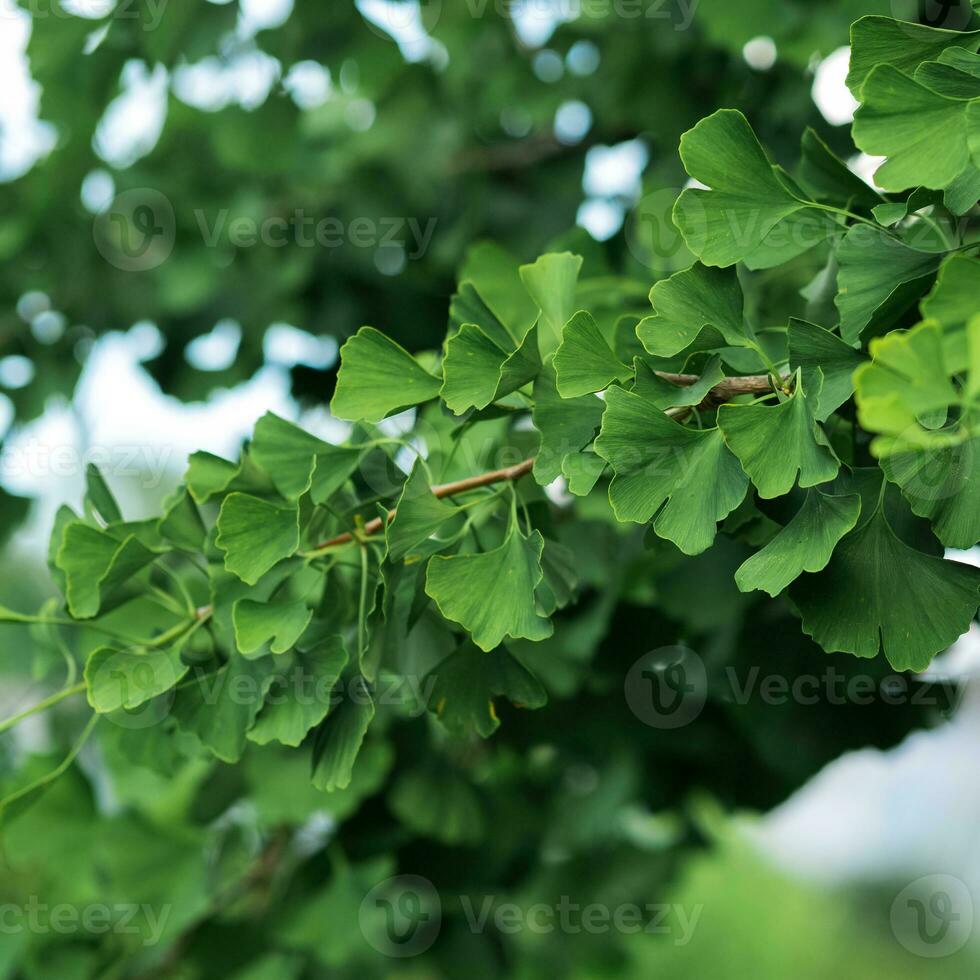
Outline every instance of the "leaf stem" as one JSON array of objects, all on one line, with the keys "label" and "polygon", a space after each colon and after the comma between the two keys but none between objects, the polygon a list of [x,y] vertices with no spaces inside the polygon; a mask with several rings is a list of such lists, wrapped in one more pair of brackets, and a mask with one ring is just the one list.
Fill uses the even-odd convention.
[{"label": "leaf stem", "polygon": [[14,727],[23,720],[29,717],[42,712],[68,698],[86,690],[87,684],[83,681],[62,689],[45,699],[0,723],[0,735]]}]

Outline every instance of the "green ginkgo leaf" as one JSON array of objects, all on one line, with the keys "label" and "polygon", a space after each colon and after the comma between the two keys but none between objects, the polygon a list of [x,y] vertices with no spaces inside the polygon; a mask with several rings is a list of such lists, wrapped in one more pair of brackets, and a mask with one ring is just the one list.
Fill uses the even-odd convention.
[{"label": "green ginkgo leaf", "polygon": [[349,658],[340,636],[333,636],[325,639],[306,652],[297,652],[287,670],[273,681],[254,726],[248,733],[248,740],[264,746],[274,741],[289,746],[299,746],[311,730],[323,721],[330,711],[335,686]]},{"label": "green ginkgo leaf", "polygon": [[403,486],[394,517],[387,525],[386,536],[389,558],[397,562],[422,545],[446,523],[454,518],[459,512],[458,508],[436,497],[429,486],[424,467],[417,461],[408,479]]},{"label": "green ginkgo leaf", "polygon": [[947,368],[952,374],[966,370],[969,364],[969,354],[967,343],[966,325],[980,309],[980,259],[957,253],[946,259],[940,269],[935,284],[930,292],[921,302],[920,309],[923,317],[938,324],[942,329],[942,337],[944,356]]},{"label": "green ginkgo leaf", "polygon": [[288,500],[295,500],[309,490],[315,503],[323,503],[341,488],[355,470],[363,454],[363,450],[357,447],[334,446],[314,436],[297,426],[269,412],[256,423],[250,451],[257,465],[268,473],[278,492]]},{"label": "green ginkgo leaf", "polygon": [[[879,461],[886,478],[897,485],[914,513],[929,520],[938,539],[947,547],[968,550],[980,541],[980,434],[952,445],[892,453]],[[972,424],[980,431],[980,418]]]},{"label": "green ginkgo leaf", "polygon": [[200,451],[191,454],[184,481],[194,501],[200,505],[233,492],[243,492],[263,494],[273,490],[274,486],[268,474],[257,466],[248,451],[244,451],[239,463],[234,463],[207,452]]},{"label": "green ginkgo leaf", "polygon": [[854,392],[853,373],[866,359],[861,353],[848,345],[835,335],[821,327],[803,320],[791,318],[788,330],[789,362],[792,370],[801,371],[804,390],[811,392],[819,392],[813,414],[818,421],[826,421]]},{"label": "green ginkgo leaf", "polygon": [[458,416],[471,408],[482,409],[533,380],[541,369],[541,362],[536,328],[531,327],[516,347],[501,348],[479,326],[467,323],[462,325],[456,334],[447,341],[443,366],[444,379],[440,393],[447,406]]},{"label": "green ginkgo leaf", "polygon": [[827,566],[819,573],[802,575],[790,588],[790,596],[802,615],[802,629],[828,652],[845,652],[869,659],[882,651],[894,670],[924,670],[935,656],[968,630],[980,602],[980,569],[922,553],[901,541],[888,521],[880,498],[878,506],[862,517],[859,526],[839,541]]},{"label": "green ginkgo leaf", "polygon": [[882,327],[888,327],[926,292],[942,259],[941,253],[919,251],[882,231],[863,225],[855,225],[846,234],[838,249],[838,292],[835,302],[840,314],[840,331],[845,343],[856,344],[863,330],[874,320]]},{"label": "green ginkgo leaf", "polygon": [[566,455],[562,464],[562,475],[566,478],[569,492],[577,496],[585,497],[591,493],[606,467],[606,461],[593,452],[584,451]]},{"label": "green ginkgo leaf", "polygon": [[547,361],[534,384],[534,404],[532,419],[541,439],[533,470],[535,480],[542,485],[548,485],[562,474],[562,462],[569,453],[577,453],[592,440],[600,424],[603,412],[603,402],[595,395],[586,395],[572,399],[563,399],[558,392],[556,376],[551,361]]},{"label": "green ginkgo leaf", "polygon": [[[510,329],[503,324],[486,304],[472,282],[461,281],[450,303],[450,337],[465,324],[473,324],[477,326],[502,349],[510,348],[517,341],[511,336]],[[520,289],[527,296],[522,283]]]},{"label": "green ginkgo leaf", "polygon": [[540,311],[538,326],[539,341],[542,357],[546,357],[555,351],[561,342],[562,329],[575,310],[575,291],[583,259],[579,256],[565,252],[542,255],[532,264],[521,266],[519,271],[521,280]]},{"label": "green ginkgo leaf", "polygon": [[857,204],[867,208],[882,206],[882,197],[851,170],[831,149],[813,128],[807,126],[801,141],[801,157],[798,178],[805,191],[815,200],[828,202],[846,208]]},{"label": "green ginkgo leaf", "polygon": [[336,417],[352,421],[380,422],[387,415],[436,398],[442,382],[423,368],[409,352],[373,327],[363,327],[345,342],[340,351],[341,362],[335,392],[331,402],[331,411]]},{"label": "green ginkgo leaf", "polygon": [[815,422],[798,377],[792,395],[775,405],[722,405],[718,412],[718,424],[728,445],[764,499],[785,495],[798,482],[801,487],[811,487],[831,480],[836,476],[840,464],[820,426]]},{"label": "green ginkgo leaf", "polygon": [[374,718],[376,709],[366,682],[360,677],[353,679],[347,686],[347,696],[319,727],[314,745],[313,756],[312,783],[318,789],[328,792],[346,788],[351,782],[354,765],[370,725]]},{"label": "green ginkgo leaf", "polygon": [[478,242],[469,249],[459,274],[460,282],[471,284],[494,317],[507,331],[514,343],[526,336],[538,317],[538,308],[522,282],[518,260],[497,244],[490,242]]},{"label": "green ginkgo leaf", "polygon": [[[925,322],[908,331],[897,331],[873,340],[870,346],[871,360],[856,371],[855,380],[859,421],[866,430],[888,437],[876,440],[875,451],[880,456],[917,446],[938,446],[950,443],[949,431],[928,429],[920,424],[920,419],[945,410],[959,399],[944,358],[942,330],[936,322]],[[976,346],[980,349],[980,331]]]},{"label": "green ginkgo leaf", "polygon": [[807,207],[807,203],[796,198],[787,179],[771,163],[744,115],[737,110],[723,109],[704,119],[681,137],[680,154],[688,174],[711,189],[688,188],[683,191],[674,206],[673,217],[689,248],[707,266],[729,266],[745,258],[759,247],[778,223]]},{"label": "green ginkgo leaf", "polygon": [[544,639],[552,634],[552,622],[537,611],[533,593],[543,578],[541,556],[545,541],[537,530],[525,538],[513,520],[502,544],[493,550],[475,554],[433,557],[428,564],[425,589],[444,617],[463,626],[479,648],[489,651],[500,645],[506,638]]},{"label": "green ginkgo leaf", "polygon": [[649,297],[656,314],[640,321],[636,328],[637,335],[646,350],[653,356],[669,357],[693,347],[697,350],[709,350],[727,346],[746,346],[751,338],[743,314],[743,295],[734,269],[711,269],[699,262],[691,267],[655,284]]},{"label": "green ginkgo leaf", "polygon": [[865,81],[878,65],[889,65],[910,76],[920,63],[939,58],[946,49],[955,46],[973,50],[980,44],[980,31],[963,32],[936,28],[877,15],[861,17],[851,26],[851,48],[850,65],[846,83],[855,97],[860,99]]},{"label": "green ginkgo leaf", "polygon": [[852,135],[857,146],[868,154],[888,157],[875,173],[875,182],[885,190],[897,192],[921,186],[937,189],[948,187],[971,162],[976,165],[978,161],[971,158],[971,127],[980,125],[980,115],[974,117],[971,102],[960,98],[951,98],[921,84],[891,65],[880,65],[871,71],[864,82],[861,92],[862,105],[855,113]]},{"label": "green ginkgo leaf", "polygon": [[92,652],[86,662],[84,673],[89,704],[99,713],[107,713],[122,709],[133,710],[151,699],[173,689],[189,670],[180,658],[180,645],[144,651],[135,649],[125,650],[101,647]]},{"label": "green ginkgo leaf", "polygon": [[961,48],[950,48],[943,51],[937,60],[922,63],[915,69],[914,78],[917,83],[948,98],[970,100],[980,97],[980,55]]},{"label": "green ginkgo leaf", "polygon": [[786,526],[763,548],[744,562],[735,573],[735,581],[740,591],[762,590],[774,597],[804,572],[817,572],[826,567],[839,540],[856,525],[861,509],[861,497],[857,494],[839,496],[827,494],[815,488],[808,491],[803,505]]},{"label": "green ginkgo leaf", "polygon": [[261,602],[250,599],[239,599],[234,603],[232,616],[237,649],[244,655],[252,654],[269,643],[272,654],[282,654],[292,649],[309,624],[313,613],[302,600],[277,599],[267,602]]},{"label": "green ginkgo leaf", "polygon": [[91,618],[98,613],[103,601],[156,559],[159,553],[147,547],[136,534],[131,532],[133,525],[121,525],[111,529],[102,530],[79,521],[65,525],[61,545],[56,557],[56,565],[65,575],[66,598],[72,616],[81,619]]},{"label": "green ginkgo leaf", "polygon": [[621,362],[600,330],[593,316],[585,311],[578,311],[563,327],[562,342],[555,353],[553,363],[556,375],[558,391],[562,398],[568,399],[600,391],[615,381],[624,382],[633,376],[632,369]]},{"label": "green ginkgo leaf", "polygon": [[505,698],[518,708],[537,709],[547,702],[546,692],[538,680],[503,646],[490,652],[479,651],[471,644],[465,644],[436,667],[426,679],[432,683],[429,707],[452,734],[462,737],[474,731],[486,739],[501,725],[494,704],[496,699]]},{"label": "green ginkgo leaf", "polygon": [[707,398],[713,388],[724,380],[725,376],[719,356],[713,356],[705,363],[697,380],[688,385],[676,384],[659,376],[648,364],[638,358],[634,359],[635,382],[632,391],[651,401],[662,410],[669,408],[685,407],[698,405]]},{"label": "green ginkgo leaf", "polygon": [[253,660],[233,655],[224,667],[213,673],[198,671],[190,683],[185,680],[178,688],[171,711],[182,731],[192,734],[220,760],[234,764],[240,760],[246,746],[247,733],[251,728],[281,665],[275,657],[264,657]]},{"label": "green ginkgo leaf", "polygon": [[167,498],[163,506],[164,512],[157,525],[160,535],[180,549],[193,553],[202,550],[207,532],[197,507],[187,488],[182,486]]},{"label": "green ginkgo leaf", "polygon": [[277,563],[293,554],[299,546],[299,513],[296,507],[284,506],[246,494],[235,492],[224,499],[218,516],[216,544],[225,554],[224,567],[252,586]]},{"label": "green ginkgo leaf", "polygon": [[652,519],[655,533],[672,541],[688,555],[704,552],[713,542],[718,524],[742,502],[749,484],[742,467],[726,446],[720,428],[701,430],[682,426],[659,411],[653,403],[637,394],[612,387],[607,393],[601,431],[595,442],[596,452],[610,464],[615,474],[609,488],[609,499],[618,520],[645,523]]},{"label": "green ginkgo leaf", "polygon": [[89,462],[86,468],[86,505],[96,511],[107,524],[123,521],[122,515],[119,506],[107,484],[103,475],[97,466]]}]

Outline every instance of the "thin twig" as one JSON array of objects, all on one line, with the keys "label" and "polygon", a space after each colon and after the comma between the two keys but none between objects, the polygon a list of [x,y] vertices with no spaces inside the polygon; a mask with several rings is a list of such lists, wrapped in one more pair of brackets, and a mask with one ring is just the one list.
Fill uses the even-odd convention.
[{"label": "thin twig", "polygon": [[[509,481],[516,481],[531,471],[535,458],[529,458],[515,465],[450,483],[434,486],[431,491],[438,499],[449,497],[494,484]],[[723,379],[709,391],[698,407],[708,408],[726,401],[739,394],[761,394],[773,391],[773,382],[768,374]],[[375,535],[394,519],[397,511],[391,508],[384,519],[380,516],[369,521],[356,532],[345,532],[316,546],[313,550],[319,551],[366,538]],[[682,386],[689,386],[701,379],[696,375],[655,372],[663,379]],[[686,415],[691,409],[667,409],[667,414],[676,417]]]},{"label": "thin twig", "polygon": [[[456,495],[486,486],[507,481],[516,481],[529,472],[533,466],[534,458],[528,458],[515,465],[450,483],[439,485],[432,488],[433,495],[440,499]],[[369,537],[377,533],[394,518],[397,509],[393,509],[388,512],[386,519],[378,517],[366,523],[358,533],[357,538]],[[316,551],[355,541],[354,533],[346,532],[314,547]]]}]

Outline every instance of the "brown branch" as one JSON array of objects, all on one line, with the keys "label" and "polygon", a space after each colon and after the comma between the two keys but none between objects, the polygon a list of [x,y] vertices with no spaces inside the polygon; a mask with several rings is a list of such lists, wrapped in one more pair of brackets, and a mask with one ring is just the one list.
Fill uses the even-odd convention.
[{"label": "brown branch", "polygon": [[[438,498],[442,499],[501,482],[516,481],[531,471],[535,458],[529,458],[515,465],[450,483],[434,486],[431,491]],[[774,391],[770,375],[749,376],[726,378],[710,390],[698,407],[708,408],[726,401],[739,394],[764,394]],[[391,509],[385,518],[379,517],[370,520],[357,533],[345,532],[316,546],[316,551],[334,547],[372,536],[382,530],[396,515],[396,509]],[[659,377],[682,386],[689,386],[700,380],[697,375],[674,374],[667,372],[656,372]],[[667,413],[674,417],[689,414],[689,408],[667,409]]]},{"label": "brown branch", "polygon": [[[434,486],[431,492],[438,498],[445,498],[497,483],[517,480],[528,473],[534,465],[534,458],[529,458],[509,467],[481,474],[450,483]],[[372,536],[382,529],[385,523],[390,523],[397,511],[393,509],[388,512],[386,520],[378,517],[366,523],[358,533],[358,538]],[[347,532],[316,546],[315,551],[350,542],[356,539],[353,533]]]}]

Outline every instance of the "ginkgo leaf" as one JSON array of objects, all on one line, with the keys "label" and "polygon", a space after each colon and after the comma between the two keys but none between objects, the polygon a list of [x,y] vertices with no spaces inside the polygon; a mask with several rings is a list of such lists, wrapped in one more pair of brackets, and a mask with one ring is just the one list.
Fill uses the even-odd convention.
[{"label": "ginkgo leaf", "polygon": [[861,497],[856,494],[839,496],[827,494],[815,488],[808,491],[803,505],[786,526],[763,548],[744,562],[735,573],[735,581],[740,591],[762,590],[774,597],[804,572],[817,572],[826,567],[839,540],[856,525],[861,509]]},{"label": "ginkgo leaf", "polygon": [[244,655],[252,654],[268,643],[273,654],[282,654],[292,649],[309,624],[314,612],[301,600],[278,599],[267,602],[260,602],[249,599],[240,599],[234,603],[232,616],[237,648]]},{"label": "ginkgo leaf", "polygon": [[540,682],[503,646],[490,652],[479,651],[471,644],[465,644],[436,667],[426,679],[432,683],[429,707],[452,734],[463,736],[474,731],[486,739],[496,731],[500,723],[494,704],[495,699],[505,698],[518,708],[537,709],[546,704],[547,696]]},{"label": "ginkgo leaf", "polygon": [[[854,392],[853,373],[866,360],[861,353],[842,341],[835,335],[821,327],[803,320],[790,318],[788,332],[789,360],[791,370],[801,370],[804,390],[810,392],[819,391],[817,406],[812,412],[817,421],[826,421]],[[822,384],[818,384],[817,371],[822,375]]]},{"label": "ginkgo leaf", "polygon": [[812,127],[806,127],[801,142],[801,157],[798,178],[804,189],[814,200],[827,201],[842,207],[847,207],[856,204],[873,209],[877,206],[882,206],[882,196],[868,185],[839,158]]},{"label": "ginkgo leaf", "polygon": [[568,252],[542,255],[532,264],[521,266],[519,271],[521,280],[540,311],[538,325],[539,341],[542,357],[546,357],[555,351],[561,342],[562,328],[575,311],[575,291],[583,259]]},{"label": "ginkgo leaf", "polygon": [[681,136],[680,155],[688,174],[711,189],[686,188],[674,206],[673,217],[689,248],[707,266],[729,266],[749,255],[760,246],[778,223],[808,205],[797,199],[780,173],[771,163],[744,115],[737,110],[723,109],[704,119]]},{"label": "ginkgo leaf", "polygon": [[882,651],[894,670],[924,670],[935,656],[967,631],[980,603],[980,569],[925,554],[904,543],[894,532],[879,501],[878,507],[861,518],[860,525],[838,542],[828,566],[818,573],[802,575],[791,588],[790,595],[802,615],[802,629],[828,652],[842,651],[869,659]]},{"label": "ginkgo leaf", "polygon": [[975,50],[980,42],[980,31],[963,32],[936,28],[877,15],[861,17],[852,25],[850,65],[846,83],[856,98],[860,99],[865,81],[878,65],[888,65],[910,75],[920,63],[938,58],[946,48],[954,46]]},{"label": "ginkgo leaf", "polygon": [[277,563],[293,554],[299,546],[299,513],[296,507],[284,506],[246,494],[235,492],[224,499],[218,516],[216,546],[225,552],[225,568],[252,586]]},{"label": "ginkgo leaf", "polygon": [[91,618],[97,614],[104,600],[157,558],[159,553],[147,547],[124,525],[108,530],[100,530],[78,520],[65,526],[61,545],[56,557],[57,566],[65,573],[67,603],[72,616],[81,619]]},{"label": "ginkgo leaf", "polygon": [[164,512],[158,523],[158,529],[161,536],[183,550],[193,553],[202,550],[207,532],[199,511],[186,487],[180,487],[163,503]]},{"label": "ginkgo leaf", "polygon": [[974,207],[980,199],[980,168],[971,160],[957,178],[943,190],[943,204],[952,214],[957,216],[964,215]]},{"label": "ginkgo leaf", "polygon": [[[897,485],[914,513],[929,520],[938,539],[947,547],[968,550],[980,542],[980,507],[977,502],[980,494],[980,435],[949,446],[893,453],[880,460],[881,467],[887,478]],[[973,425],[980,427],[980,418]]]},{"label": "ginkgo leaf", "polygon": [[349,658],[340,636],[331,636],[318,643],[308,651],[297,652],[287,670],[273,681],[254,726],[248,733],[248,740],[264,746],[274,741],[289,746],[298,747],[311,730],[323,721],[329,712],[335,686]]},{"label": "ginkgo leaf", "polygon": [[610,464],[615,474],[609,488],[609,499],[618,520],[645,523],[654,518],[653,529],[658,535],[674,542],[685,554],[696,555],[709,548],[714,539],[717,525],[742,502],[749,483],[737,459],[726,447],[720,429],[702,430],[684,427],[666,416],[651,402],[637,394],[614,387],[608,391],[600,434],[595,443],[596,452]]},{"label": "ginkgo leaf", "polygon": [[463,324],[457,333],[448,340],[442,367],[444,378],[440,393],[447,406],[458,416],[471,408],[482,409],[533,380],[541,369],[541,363],[536,328],[530,328],[517,347],[512,349],[502,349],[480,327],[473,324]]},{"label": "ginkgo leaf", "polygon": [[[746,268],[754,271],[770,269],[786,263],[816,247],[844,229],[843,218],[814,208],[804,208],[785,217],[772,227],[763,240],[742,259]],[[795,192],[804,198],[806,193],[796,187]],[[783,180],[788,182],[789,178],[782,174]]]},{"label": "ginkgo leaf", "polygon": [[482,650],[493,650],[507,637],[540,640],[552,634],[551,621],[537,612],[533,593],[542,579],[541,557],[544,541],[538,530],[525,537],[513,522],[502,544],[493,550],[474,554],[432,557],[428,565],[425,589],[444,617],[463,626]]},{"label": "ginkgo leaf", "polygon": [[974,257],[958,254],[946,259],[940,269],[935,284],[930,292],[921,302],[920,309],[923,317],[936,323],[942,328],[943,351],[947,369],[952,373],[964,371],[968,368],[969,358],[967,346],[966,325],[977,313],[980,308],[980,260]]},{"label": "ginkgo leaf", "polygon": [[256,424],[250,449],[255,462],[269,474],[278,492],[287,499],[294,500],[310,490],[314,503],[323,503],[345,484],[356,468],[364,452],[362,448],[334,446],[314,436],[269,411]]},{"label": "ginkgo leaf", "polygon": [[633,376],[632,369],[620,361],[603,335],[591,314],[585,311],[579,311],[564,325],[561,343],[554,355],[553,364],[556,375],[558,393],[566,399],[601,391],[614,381],[624,382]]},{"label": "ginkgo leaf", "polygon": [[562,464],[562,475],[566,478],[569,492],[577,496],[588,496],[601,476],[606,466],[605,460],[593,452],[579,452],[566,455]]},{"label": "ginkgo leaf", "polygon": [[945,362],[941,327],[935,322],[925,322],[909,331],[897,331],[873,340],[870,346],[871,362],[862,365],[855,373],[859,422],[866,430],[894,438],[878,440],[875,448],[879,455],[911,446],[948,443],[948,434],[925,429],[919,422],[920,418],[945,409],[958,399]]},{"label": "ginkgo leaf", "polygon": [[515,343],[526,335],[538,317],[538,308],[522,282],[518,260],[497,244],[490,242],[478,242],[469,249],[459,274],[460,282],[468,282],[473,285],[482,300],[500,323],[504,326]]},{"label": "ginkgo leaf", "polygon": [[438,395],[442,382],[423,368],[415,358],[402,347],[372,327],[363,327],[346,341],[340,351],[341,362],[335,392],[331,402],[331,411],[338,418],[354,421],[379,422],[389,414],[431,400]]},{"label": "ginkgo leaf", "polygon": [[909,308],[930,286],[932,275],[940,265],[942,254],[919,251],[884,232],[862,225],[855,225],[846,234],[838,249],[838,294],[835,301],[840,314],[841,337],[850,345],[857,342],[862,332],[873,320],[886,327]]},{"label": "ginkgo leaf", "polygon": [[726,346],[745,346],[750,338],[743,314],[743,295],[734,269],[711,269],[700,263],[655,284],[649,297],[656,314],[640,321],[636,328],[637,337],[651,356],[670,357],[695,345],[697,349],[715,349]]},{"label": "ginkgo leaf", "polygon": [[689,385],[675,384],[657,375],[655,371],[639,358],[634,360],[636,379],[632,391],[651,401],[660,409],[698,405],[707,398],[714,387],[723,381],[725,377],[719,356],[713,356],[705,364],[698,379]]},{"label": "ginkgo leaf", "polygon": [[313,751],[312,783],[318,789],[329,792],[346,788],[351,782],[353,768],[367,732],[374,718],[376,709],[368,687],[362,678],[356,678],[347,685],[348,697],[331,713],[318,729]]},{"label": "ginkgo leaf", "polygon": [[980,55],[958,48],[944,49],[938,60],[921,63],[914,72],[914,78],[917,83],[948,98],[969,100],[980,97]]},{"label": "ginkgo leaf", "polygon": [[108,524],[122,521],[122,515],[119,506],[107,484],[103,475],[97,466],[89,462],[86,468],[86,503],[92,507],[101,517]]},{"label": "ginkgo leaf", "polygon": [[798,378],[792,395],[775,405],[722,405],[718,412],[718,424],[728,445],[763,498],[774,498],[788,493],[797,482],[804,488],[827,482],[836,476],[840,464],[820,426],[814,419]]},{"label": "ginkgo leaf", "polygon": [[182,731],[192,734],[220,760],[230,763],[238,762],[244,752],[248,732],[251,728],[281,665],[276,657],[264,657],[252,660],[241,656],[232,656],[226,665],[213,674],[198,670],[189,684],[186,680],[178,688],[171,711]]},{"label": "ginkgo leaf", "polygon": [[535,480],[542,485],[547,485],[561,475],[563,459],[570,453],[578,452],[592,440],[600,424],[603,412],[603,402],[596,395],[586,395],[573,399],[563,399],[558,393],[555,373],[550,360],[543,367],[533,387],[534,403],[532,420],[541,437],[540,446],[536,455],[533,472]]},{"label": "ginkgo leaf", "polygon": [[855,112],[852,133],[855,144],[867,154],[888,157],[875,173],[875,182],[885,190],[898,192],[920,186],[941,189],[951,184],[971,161],[970,130],[971,102],[957,98],[950,98],[923,85],[893,66],[880,64],[866,77],[861,92],[862,106]]},{"label": "ginkgo leaf", "polygon": [[207,452],[200,451],[191,454],[184,481],[194,501],[202,504],[236,491],[262,494],[274,490],[274,486],[268,474],[257,467],[247,451],[243,452],[240,462],[234,463]]},{"label": "ginkgo leaf", "polygon": [[423,544],[448,521],[453,519],[459,512],[458,508],[436,497],[432,492],[427,480],[425,468],[417,461],[408,479],[403,486],[394,517],[387,525],[386,536],[389,558],[395,561],[400,560]]},{"label": "ginkgo leaf", "polygon": [[153,698],[172,690],[187,673],[188,667],[181,660],[179,645],[144,651],[132,649],[128,650],[101,647],[92,652],[86,662],[84,673],[89,704],[99,713],[108,713],[122,709],[133,710]]}]

